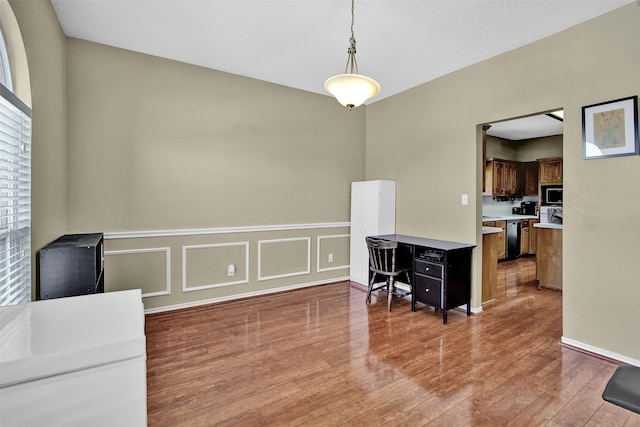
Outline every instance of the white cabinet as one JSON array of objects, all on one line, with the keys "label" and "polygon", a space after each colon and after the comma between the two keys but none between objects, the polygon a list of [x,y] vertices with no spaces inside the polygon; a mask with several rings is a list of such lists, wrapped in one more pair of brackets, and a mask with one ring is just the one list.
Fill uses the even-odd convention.
[{"label": "white cabinet", "polygon": [[369,260],[365,237],[373,235],[395,234],[395,193],[396,188],[395,181],[381,180],[369,181],[353,182],[351,190],[351,231],[350,254],[350,280],[364,285],[368,285]]}]

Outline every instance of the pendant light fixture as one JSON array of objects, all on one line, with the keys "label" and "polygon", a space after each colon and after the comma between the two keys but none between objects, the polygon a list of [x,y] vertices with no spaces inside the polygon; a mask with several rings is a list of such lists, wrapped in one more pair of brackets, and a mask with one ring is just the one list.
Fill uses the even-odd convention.
[{"label": "pendant light fixture", "polygon": [[351,15],[351,38],[349,39],[348,58],[344,74],[335,75],[326,80],[323,87],[338,100],[338,102],[346,107],[350,110],[361,105],[368,99],[378,94],[380,90],[380,86],[373,78],[358,74],[358,69],[355,57],[356,51],[356,42],[353,29],[354,23],[354,4],[355,0],[352,0]]}]

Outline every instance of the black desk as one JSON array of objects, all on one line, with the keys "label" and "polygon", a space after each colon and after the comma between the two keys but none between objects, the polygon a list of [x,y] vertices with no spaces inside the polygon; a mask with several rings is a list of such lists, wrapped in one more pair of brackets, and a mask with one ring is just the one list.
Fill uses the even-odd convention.
[{"label": "black desk", "polygon": [[468,317],[471,313],[471,254],[475,245],[395,234],[374,236],[372,237],[398,242],[397,258],[398,264],[410,264],[412,268],[411,294],[412,298],[412,311],[416,311],[416,301],[432,306],[443,311],[443,323],[447,324],[447,310],[466,304]]}]

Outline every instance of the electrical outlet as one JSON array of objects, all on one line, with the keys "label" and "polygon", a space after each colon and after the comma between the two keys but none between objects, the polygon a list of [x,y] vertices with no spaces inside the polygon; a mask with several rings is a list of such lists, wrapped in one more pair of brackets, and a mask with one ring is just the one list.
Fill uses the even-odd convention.
[{"label": "electrical outlet", "polygon": [[461,197],[461,204],[464,205],[468,205],[468,194],[462,194]]},{"label": "electrical outlet", "polygon": [[333,253],[329,253],[328,256],[328,262],[331,262],[329,263],[333,262]]},{"label": "electrical outlet", "polygon": [[229,266],[228,264],[227,275],[230,277],[235,275],[235,266],[232,264],[230,264]]}]

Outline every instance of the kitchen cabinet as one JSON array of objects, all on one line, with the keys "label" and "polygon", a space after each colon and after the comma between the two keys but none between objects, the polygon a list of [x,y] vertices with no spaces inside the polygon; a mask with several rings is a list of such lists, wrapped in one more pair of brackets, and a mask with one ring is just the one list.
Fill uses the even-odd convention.
[{"label": "kitchen cabinet", "polygon": [[540,222],[536,219],[532,219],[528,221],[530,226],[529,231],[529,250],[528,254],[535,255],[537,251],[537,242],[538,228],[534,225]]},{"label": "kitchen cabinet", "polygon": [[536,270],[536,278],[538,281],[538,286],[553,289],[562,290],[562,229],[556,228],[537,227],[538,231],[538,243],[536,261],[537,261]]},{"label": "kitchen cabinet", "polygon": [[521,184],[519,179],[520,175],[518,162],[491,158],[486,161],[485,169],[486,195],[499,196],[519,196],[521,192]]},{"label": "kitchen cabinet", "polygon": [[496,299],[497,293],[497,240],[498,233],[483,233],[482,254],[482,302],[483,304]]},{"label": "kitchen cabinet", "polygon": [[563,179],[563,158],[551,158],[549,159],[538,159],[539,169],[539,185],[548,184],[561,184]]},{"label": "kitchen cabinet", "polygon": [[521,228],[520,251],[520,255],[530,254],[530,223],[528,219],[526,219],[521,221]]},{"label": "kitchen cabinet", "polygon": [[522,191],[521,192],[523,196],[538,196],[538,180],[539,166],[537,161],[533,161],[531,162],[524,162],[520,163],[522,182],[521,187]]},{"label": "kitchen cabinet", "polygon": [[484,227],[485,226],[502,228],[502,231],[496,234],[497,260],[504,260],[506,257],[506,220],[499,220],[497,221],[487,221],[483,222]]},{"label": "kitchen cabinet", "polygon": [[502,230],[497,237],[497,255],[499,260],[504,260],[506,257],[506,220],[500,220],[495,222],[495,227],[501,228]]},{"label": "kitchen cabinet", "polygon": [[365,238],[371,236],[395,233],[395,195],[396,185],[395,181],[374,180],[370,181],[353,182],[351,190],[351,218],[350,257],[350,280],[366,286],[369,281],[369,256]]},{"label": "kitchen cabinet", "polygon": [[538,231],[534,224],[540,222],[536,219],[525,219],[521,221],[521,237],[520,254],[523,255],[529,254],[530,255],[536,254],[537,244],[537,235]]}]

